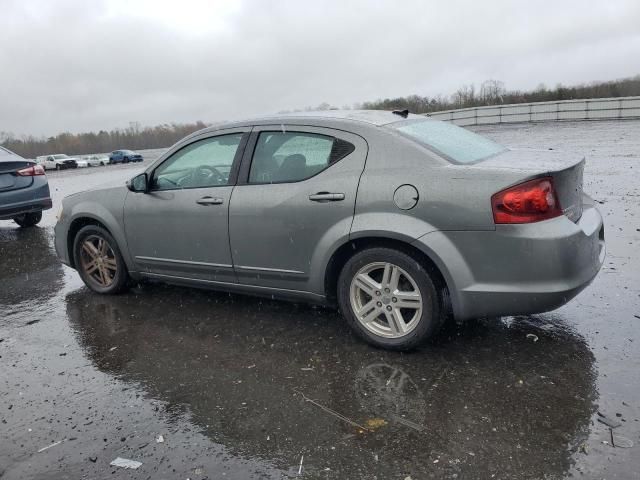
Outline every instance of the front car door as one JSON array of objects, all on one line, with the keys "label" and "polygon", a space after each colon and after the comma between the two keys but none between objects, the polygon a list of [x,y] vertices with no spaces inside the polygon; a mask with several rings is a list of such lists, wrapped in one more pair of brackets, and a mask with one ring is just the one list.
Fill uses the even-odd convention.
[{"label": "front car door", "polygon": [[313,279],[322,263],[320,259],[340,241],[348,237],[352,221],[359,178],[364,168],[367,152],[367,145],[363,138],[351,133],[326,128],[290,125],[255,126],[247,148],[239,181],[232,194],[229,219],[230,237],[236,274],[240,283],[264,287],[293,290],[323,294],[322,289]]},{"label": "front car door", "polygon": [[228,234],[228,212],[231,193],[237,177],[237,169],[248,135],[248,130],[236,128],[196,137],[180,147],[159,164],[148,171],[150,188],[148,193],[128,193],[124,207],[125,227],[129,251],[136,264],[137,270],[150,277],[186,279],[212,283],[235,283]]}]

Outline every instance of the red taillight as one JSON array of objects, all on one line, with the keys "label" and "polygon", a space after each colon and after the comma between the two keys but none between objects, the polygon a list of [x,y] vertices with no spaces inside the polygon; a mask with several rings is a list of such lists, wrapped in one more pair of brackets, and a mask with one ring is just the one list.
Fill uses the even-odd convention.
[{"label": "red taillight", "polygon": [[45,171],[43,167],[41,165],[37,164],[17,171],[17,175],[22,176],[34,176],[45,175]]},{"label": "red taillight", "polygon": [[552,178],[546,177],[529,181],[509,188],[493,195],[491,200],[495,224],[507,224],[530,223],[548,219],[562,215],[562,210],[558,201]]}]

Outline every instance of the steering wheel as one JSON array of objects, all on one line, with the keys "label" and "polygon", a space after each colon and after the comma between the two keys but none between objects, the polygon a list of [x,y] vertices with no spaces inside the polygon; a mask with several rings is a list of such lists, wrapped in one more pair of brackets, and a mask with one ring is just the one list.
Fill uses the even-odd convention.
[{"label": "steering wheel", "polygon": [[191,174],[191,181],[193,186],[207,186],[212,184],[214,179],[218,185],[226,183],[227,179],[214,167],[206,165],[201,165],[194,168]]}]

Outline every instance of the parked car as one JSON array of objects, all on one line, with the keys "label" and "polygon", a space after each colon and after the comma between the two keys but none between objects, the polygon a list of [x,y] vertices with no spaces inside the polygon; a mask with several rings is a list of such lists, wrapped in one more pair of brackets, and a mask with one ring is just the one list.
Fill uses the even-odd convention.
[{"label": "parked car", "polygon": [[57,154],[53,155],[38,156],[35,161],[42,166],[46,170],[53,169],[58,170],[72,168],[77,168],[78,164],[77,163],[78,159],[74,157],[70,157],[65,154]]},{"label": "parked car", "polygon": [[85,156],[81,159],[76,162],[79,168],[85,167],[104,166],[109,162],[109,158],[105,156],[100,156],[95,155],[91,156]]},{"label": "parked car", "polygon": [[62,214],[56,228],[56,250],[64,263],[76,269],[90,290],[107,294],[123,291],[131,279],[156,281],[338,305],[350,326],[369,343],[392,349],[410,349],[434,333],[449,315],[460,321],[477,317],[529,314],[552,310],[568,302],[593,280],[605,259],[603,220],[593,201],[582,191],[584,158],[554,151],[508,149],[458,126],[405,112],[330,111],[276,116],[207,128],[184,138],[124,186],[85,192],[64,198]]},{"label": "parked car", "polygon": [[119,163],[140,162],[144,161],[143,160],[143,156],[133,151],[129,150],[116,150],[109,154],[109,164]]},{"label": "parked car", "polygon": [[28,227],[38,224],[42,217],[42,211],[52,208],[52,202],[48,183],[44,168],[32,160],[27,160],[0,146],[0,220],[12,219],[22,227]]}]

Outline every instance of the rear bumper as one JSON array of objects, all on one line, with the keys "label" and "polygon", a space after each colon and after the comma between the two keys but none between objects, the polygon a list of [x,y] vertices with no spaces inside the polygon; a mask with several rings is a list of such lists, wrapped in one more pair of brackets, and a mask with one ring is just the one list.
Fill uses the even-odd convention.
[{"label": "rear bumper", "polygon": [[423,250],[435,253],[448,285],[455,317],[459,320],[480,317],[541,313],[555,309],[565,304],[585,288],[595,277],[603,264],[605,256],[604,230],[602,217],[589,198],[585,198],[582,217],[576,224],[564,216],[541,222],[523,225],[497,225],[496,231],[474,232],[435,232],[419,239],[417,246],[423,245]]},{"label": "rear bumper", "polygon": [[50,195],[49,186],[43,175],[41,181],[37,176],[33,186],[23,189],[0,193],[0,220],[11,219],[19,215],[46,210],[52,208],[52,202]]}]

